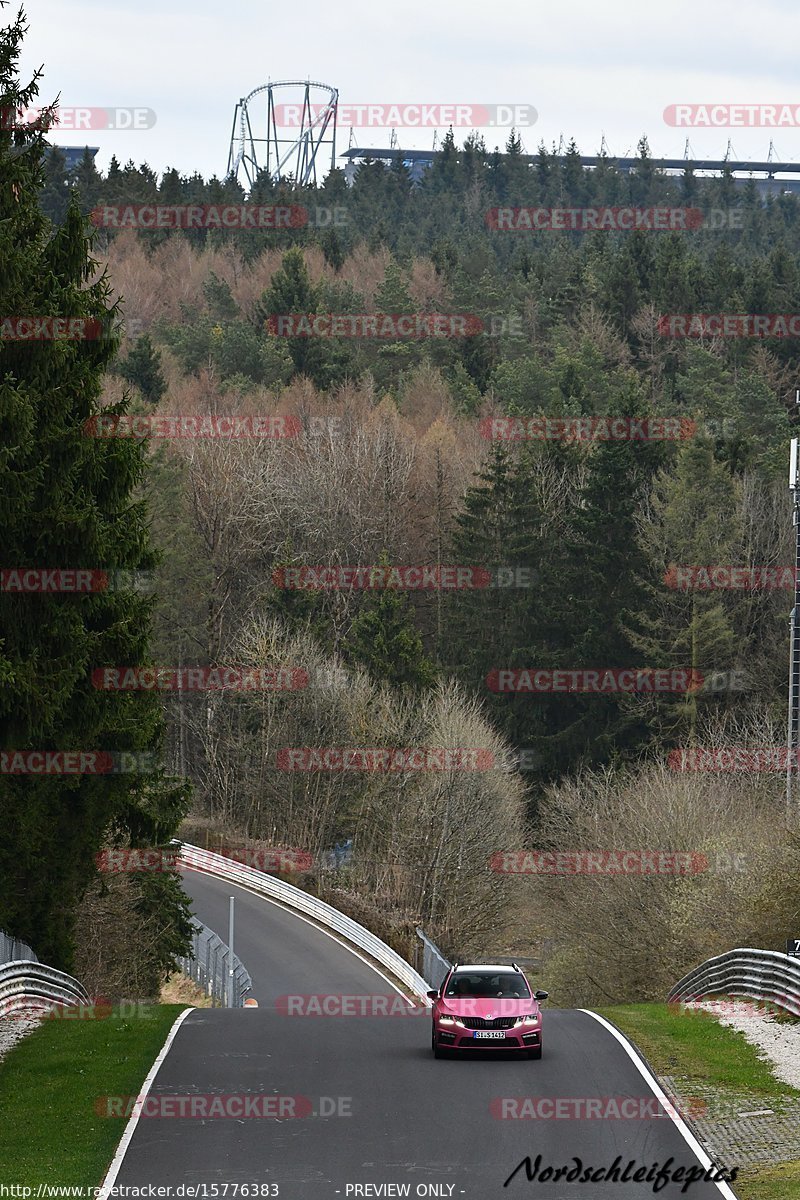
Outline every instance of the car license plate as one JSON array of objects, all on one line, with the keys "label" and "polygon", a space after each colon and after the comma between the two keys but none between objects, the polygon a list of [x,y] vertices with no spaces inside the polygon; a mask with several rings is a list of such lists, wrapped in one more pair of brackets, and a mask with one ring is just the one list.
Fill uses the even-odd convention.
[{"label": "car license plate", "polygon": [[500,1031],[490,1030],[480,1030],[478,1031],[474,1031],[474,1038],[479,1039],[494,1039],[505,1040],[505,1032],[501,1030]]}]

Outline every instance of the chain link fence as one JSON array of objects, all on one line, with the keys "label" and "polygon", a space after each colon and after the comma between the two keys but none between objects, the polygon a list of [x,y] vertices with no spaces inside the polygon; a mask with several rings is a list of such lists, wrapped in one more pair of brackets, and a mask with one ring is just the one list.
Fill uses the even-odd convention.
[{"label": "chain link fence", "polygon": [[[452,965],[437,946],[424,932],[421,928],[417,927],[416,932],[420,940],[416,958],[417,969],[432,988],[439,988]],[[483,962],[509,966],[515,964],[527,973],[535,973],[542,969],[542,957],[506,956],[492,956],[488,958],[479,955],[470,958],[470,963],[478,965]]]},{"label": "chain link fence", "polygon": [[[228,985],[230,961],[230,949],[213,930],[195,919],[191,956],[178,957],[176,961],[181,971],[195,982],[217,1005],[228,1006]],[[242,1007],[247,994],[252,988],[251,976],[235,953],[233,959],[233,1007]]]},{"label": "chain link fence", "polygon": [[38,956],[27,944],[7,934],[0,930],[0,964],[16,961],[26,961],[39,962]]},{"label": "chain link fence", "polygon": [[422,944],[422,963],[420,973],[432,989],[439,989],[447,973],[452,965],[433,942],[427,937],[421,928],[417,927],[416,932]]}]

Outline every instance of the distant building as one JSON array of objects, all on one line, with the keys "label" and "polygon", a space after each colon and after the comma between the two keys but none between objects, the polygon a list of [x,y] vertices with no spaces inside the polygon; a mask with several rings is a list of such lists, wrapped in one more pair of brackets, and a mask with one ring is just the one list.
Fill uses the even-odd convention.
[{"label": "distant building", "polygon": [[[800,164],[796,162],[719,160],[653,159],[652,165],[666,174],[681,175],[688,169],[717,176],[729,171],[735,186],[744,187],[751,175],[761,196],[778,195],[785,192],[800,193]],[[418,183],[432,162],[441,156],[441,150],[409,150],[396,147],[370,148],[352,147],[339,156],[348,160],[343,172],[347,182],[351,187],[359,165],[366,161],[382,161],[387,167],[399,159],[409,171],[413,181]],[[604,160],[624,173],[637,170],[641,160],[636,157],[608,158]],[[580,156],[581,165],[586,169],[596,168],[601,160],[596,156]],[[532,166],[538,161],[536,155],[521,155],[519,161]],[[551,155],[551,161],[564,163],[567,157],[563,155]],[[789,179],[776,179],[777,174],[795,176]]]},{"label": "distant building", "polygon": [[66,159],[67,170],[71,172],[78,166],[86,150],[88,150],[94,159],[99,151],[99,147],[67,147],[60,146],[52,148],[58,150]]},{"label": "distant building", "polygon": [[357,168],[364,160],[381,161],[387,166],[399,159],[407,170],[412,182],[418,183],[437,155],[437,151],[419,150],[403,150],[395,147],[390,149],[351,149],[340,156],[348,159],[344,172],[346,182],[352,186]]}]

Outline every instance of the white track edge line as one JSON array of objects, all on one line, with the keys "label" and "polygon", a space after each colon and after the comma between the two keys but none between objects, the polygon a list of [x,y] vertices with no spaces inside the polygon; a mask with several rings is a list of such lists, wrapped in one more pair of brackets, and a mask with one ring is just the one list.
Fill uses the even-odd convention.
[{"label": "white track edge line", "polygon": [[179,1014],[170,1029],[165,1042],[144,1081],[113,1159],[104,1178],[96,1200],[107,1200],[123,1162],[124,1157],[140,1118],[142,1106],[138,1101],[144,1101],[148,1095],[156,1075],[166,1056],[182,1023],[192,1012],[196,1011],[194,1007],[189,1007]]},{"label": "white track edge line", "polygon": [[[193,867],[187,868],[242,889],[262,900],[272,904],[327,936],[354,955],[377,974],[405,1000],[412,1008],[416,1006],[391,979],[353,947],[324,928],[291,908],[242,883],[230,881],[213,872],[199,870]],[[135,1106],[96,1199],[107,1200],[109,1196],[140,1117],[141,1107]],[[136,1102],[146,1098],[159,1069],[168,1052],[182,1022],[195,1009],[187,1008],[178,1017],[169,1031],[166,1041],[145,1080]]]},{"label": "white track edge line", "polygon": [[[255,888],[241,882],[229,880],[215,872],[191,867],[185,869],[193,870],[202,875],[206,875],[242,889],[264,901],[272,904],[314,928],[350,952],[376,973],[404,999],[413,1008],[418,1006],[406,994],[373,963],[362,955],[357,949],[321,925],[295,910],[291,906],[267,896]],[[427,1001],[427,1007],[432,1007],[428,997],[418,997]],[[106,1200],[103,1196],[97,1200]],[[408,991],[414,990],[409,987]]]},{"label": "white track edge line", "polygon": [[[668,1098],[655,1076],[647,1067],[641,1058],[636,1052],[627,1037],[604,1018],[591,1010],[578,1009],[593,1018],[608,1030],[622,1046],[656,1096],[664,1105],[668,1114],[684,1139],[706,1169],[716,1166],[705,1149],[686,1124],[676,1110],[675,1106]],[[726,1200],[739,1200],[727,1183],[712,1181],[708,1182],[714,1182]]]}]

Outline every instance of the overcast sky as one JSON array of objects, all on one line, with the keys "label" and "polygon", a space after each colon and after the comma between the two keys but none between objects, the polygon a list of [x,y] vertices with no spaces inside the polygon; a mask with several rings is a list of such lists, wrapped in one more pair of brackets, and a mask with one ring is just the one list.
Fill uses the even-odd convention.
[{"label": "overcast sky", "polygon": [[[44,66],[40,100],[50,103],[60,91],[63,106],[91,108],[129,106],[153,110],[156,120],[150,129],[81,133],[64,129],[51,137],[60,145],[99,145],[98,165],[104,170],[113,152],[122,161],[147,162],[159,173],[173,165],[183,174],[224,175],[236,100],[267,81],[313,78],[339,89],[340,104],[531,104],[539,116],[534,126],[520,130],[527,151],[574,136],[582,153],[596,153],[604,134],[611,154],[630,154],[645,132],[655,156],[683,156],[687,134],[695,156],[723,158],[730,137],[736,158],[766,158],[771,137],[781,160],[800,160],[800,84],[797,79],[800,9],[795,0],[761,0],[759,5],[733,0],[675,0],[669,5],[628,0],[573,0],[544,4],[535,0],[403,0],[394,4],[372,0],[150,0],[27,0],[28,34],[21,63],[25,72]],[[663,112],[670,104],[786,104],[797,110],[798,128],[677,128],[666,123]],[[373,127],[353,130],[356,146],[388,146],[391,130]],[[400,146],[430,148],[431,129],[398,128]],[[483,128],[489,147],[504,143],[508,130]],[[336,151],[347,149],[350,127],[340,127]],[[453,130],[460,143],[468,128]]]}]

